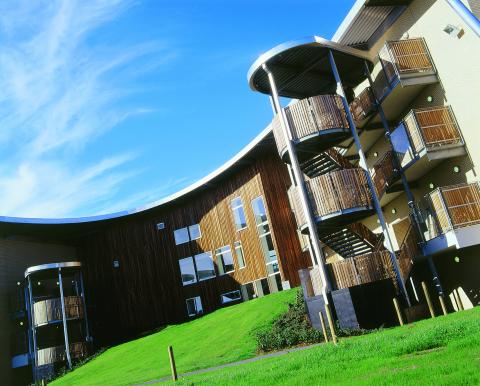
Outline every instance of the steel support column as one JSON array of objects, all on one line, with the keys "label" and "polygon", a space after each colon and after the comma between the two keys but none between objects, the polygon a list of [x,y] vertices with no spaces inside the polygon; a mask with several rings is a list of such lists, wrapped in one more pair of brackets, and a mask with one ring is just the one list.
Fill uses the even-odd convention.
[{"label": "steel support column", "polygon": [[359,165],[365,172],[367,180],[372,196],[372,200],[385,237],[386,246],[390,254],[391,262],[397,277],[397,282],[408,306],[411,305],[409,297],[398,264],[393,245],[382,210],[373,182],[371,175],[368,169],[365,155],[359,139],[356,127],[353,120],[345,94],[340,76],[336,64],[333,53],[330,49],[328,52],[331,68],[337,85],[337,92],[341,97],[343,105],[359,157]]},{"label": "steel support column", "polygon": [[[386,117],[382,106],[375,92],[374,85],[367,62],[364,62],[365,72],[368,80],[378,113],[385,131],[386,137],[392,150],[394,167],[401,176],[402,184],[406,193],[408,205],[413,215],[416,228],[417,228],[417,233],[421,239],[422,243],[426,241],[420,225],[421,217],[415,205],[415,199],[411,190],[395,149],[391,137],[391,131],[390,126]],[[431,256],[428,257],[428,262],[438,294],[443,296],[443,291],[437,271]]]},{"label": "steel support column", "polygon": [[318,266],[322,282],[322,295],[326,306],[329,304],[327,293],[331,290],[331,286],[327,276],[324,264],[325,262],[320,241],[318,237],[316,224],[311,211],[305,183],[292,139],[292,133],[284,111],[281,106],[276,84],[273,75],[266,65],[267,64],[263,64],[263,68],[268,76],[271,92],[271,100],[274,114],[278,114],[280,121],[284,138],[291,163],[291,167],[295,181],[291,181],[297,185],[299,193],[301,205],[307,222],[307,226],[309,230],[309,238],[311,246],[310,253],[313,265]]},{"label": "steel support column", "polygon": [[60,294],[62,314],[62,318],[64,334],[65,350],[68,365],[71,370],[72,367],[71,357],[70,354],[69,345],[68,332],[66,316],[65,303],[63,287],[61,268],[58,268],[58,275]]},{"label": "steel support column", "polygon": [[91,337],[90,335],[88,321],[86,305],[85,294],[83,275],[81,271],[80,272],[80,288],[81,292],[80,297],[81,295],[83,305],[84,313],[85,331],[86,337],[86,341],[89,342],[91,341]]},{"label": "steel support column", "polygon": [[36,335],[35,320],[33,302],[33,296],[32,285],[30,276],[27,276],[28,294],[28,312],[30,327],[30,332],[29,336],[31,337],[31,342],[32,346],[28,349],[31,353],[32,366],[33,380],[36,381],[37,379],[37,371],[36,373],[37,365],[37,348]]}]

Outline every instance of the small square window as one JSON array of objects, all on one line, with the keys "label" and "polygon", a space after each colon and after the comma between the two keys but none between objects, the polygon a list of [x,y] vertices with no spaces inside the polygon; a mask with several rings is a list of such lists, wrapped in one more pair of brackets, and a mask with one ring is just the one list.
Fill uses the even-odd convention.
[{"label": "small square window", "polygon": [[189,317],[192,317],[203,314],[203,309],[201,299],[198,295],[197,297],[186,299],[187,311]]},{"label": "small square window", "polygon": [[216,276],[215,271],[214,262],[213,264],[212,256],[211,252],[206,252],[201,254],[195,255],[195,262],[197,271],[198,281],[206,280],[212,278]]},{"label": "small square window", "polygon": [[158,223],[157,222],[156,228],[157,226],[157,230],[163,230],[165,228],[165,224],[162,222]]},{"label": "small square window", "polygon": [[178,245],[186,243],[189,241],[189,236],[188,229],[186,228],[182,228],[174,231],[175,244]]},{"label": "small square window", "polygon": [[232,291],[222,294],[221,297],[221,303],[224,304],[225,304],[236,301],[241,300],[241,294],[239,290],[234,290],[236,291]]},{"label": "small square window", "polygon": [[196,283],[197,279],[194,266],[192,257],[188,257],[179,260],[180,271],[181,273],[182,282],[184,286],[190,284]]},{"label": "small square window", "polygon": [[190,238],[190,240],[194,240],[202,238],[201,237],[201,232],[199,224],[195,224],[188,227]]}]

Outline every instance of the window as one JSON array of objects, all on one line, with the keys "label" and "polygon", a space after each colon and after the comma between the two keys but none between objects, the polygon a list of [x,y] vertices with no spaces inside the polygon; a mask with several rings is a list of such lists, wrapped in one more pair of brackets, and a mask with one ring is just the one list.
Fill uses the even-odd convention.
[{"label": "window", "polygon": [[253,299],[257,297],[255,290],[255,287],[253,282],[251,282],[241,286],[242,291],[244,299],[245,300],[249,300]]},{"label": "window", "polygon": [[201,299],[198,295],[197,297],[186,299],[187,311],[189,317],[193,317],[194,316],[203,314],[203,309],[201,301]]},{"label": "window", "polygon": [[253,212],[254,212],[256,224],[259,225],[268,221],[266,211],[262,197],[258,197],[252,201]]},{"label": "window", "polygon": [[183,228],[175,230],[174,231],[175,244],[178,245],[186,243],[189,241],[189,237],[188,230],[187,228]]},{"label": "window", "polygon": [[273,245],[273,241],[270,233],[267,233],[267,234],[260,236],[260,240],[262,249],[264,255],[265,261],[267,264],[273,262],[277,260],[276,252]]},{"label": "window", "polygon": [[233,212],[235,225],[237,231],[246,228],[247,226],[245,214],[242,201],[240,197],[238,197],[231,201],[231,207]]},{"label": "window", "polygon": [[196,224],[189,226],[188,229],[190,237],[190,240],[194,240],[202,238],[201,237],[201,232],[199,224]]},{"label": "window", "polygon": [[192,284],[197,282],[194,265],[192,257],[188,257],[180,260],[179,261],[180,270],[183,284],[184,285]]},{"label": "window", "polygon": [[279,266],[277,261],[275,261],[267,265],[267,271],[269,275],[271,275],[279,272]]},{"label": "window", "polygon": [[234,264],[230,246],[225,246],[216,250],[215,254],[216,254],[217,263],[220,275],[228,273],[234,271]]},{"label": "window", "polygon": [[236,254],[237,264],[238,268],[241,269],[245,267],[245,261],[242,244],[241,243],[240,241],[236,241],[235,243],[234,241],[235,256]]},{"label": "window", "polygon": [[224,304],[239,300],[241,299],[241,294],[239,290],[234,290],[236,291],[232,291],[222,294],[221,297],[221,303]]},{"label": "window", "polygon": [[206,280],[216,276],[215,271],[214,265],[211,252],[208,252],[196,255],[195,256],[195,262],[197,271],[198,281]]},{"label": "window", "polygon": [[192,240],[195,240],[201,238],[201,232],[199,224],[195,224],[188,227],[183,228],[175,230],[174,232],[174,236],[176,245],[178,245],[186,243]]}]

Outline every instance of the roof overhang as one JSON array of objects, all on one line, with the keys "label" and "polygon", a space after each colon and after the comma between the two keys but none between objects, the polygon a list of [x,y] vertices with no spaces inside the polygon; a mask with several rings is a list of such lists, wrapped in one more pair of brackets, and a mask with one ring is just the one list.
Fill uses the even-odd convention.
[{"label": "roof overhang", "polygon": [[365,60],[370,67],[373,66],[370,55],[366,52],[327,40],[317,36],[311,36],[281,44],[271,49],[259,57],[250,68],[247,78],[251,89],[270,95],[270,87],[265,66],[272,72],[279,94],[285,97],[298,99],[321,94],[334,93],[337,86],[330,66],[328,53],[332,50],[344,86],[355,87],[365,79],[364,68]]},{"label": "roof overhang", "polygon": [[403,12],[413,0],[357,0],[337,30],[332,39],[334,41],[346,45],[366,50],[370,49],[373,45]]},{"label": "roof overhang", "polygon": [[26,278],[30,275],[34,274],[35,273],[43,272],[51,270],[66,269],[77,269],[81,267],[82,266],[81,262],[75,261],[71,262],[69,262],[53,263],[45,264],[34,266],[27,268],[24,274],[25,279]]}]

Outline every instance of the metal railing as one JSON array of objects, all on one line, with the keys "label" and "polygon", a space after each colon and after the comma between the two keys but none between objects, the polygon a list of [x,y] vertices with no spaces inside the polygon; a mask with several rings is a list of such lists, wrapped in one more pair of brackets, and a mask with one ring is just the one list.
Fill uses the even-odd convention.
[{"label": "metal railing", "polygon": [[423,149],[431,150],[438,149],[442,147],[456,145],[464,145],[464,141],[450,106],[439,106],[430,108],[416,109],[412,110],[403,120],[404,126],[410,141],[411,146],[415,154],[419,154]]},{"label": "metal railing", "polygon": [[427,241],[432,239],[451,230],[477,224],[480,224],[480,182],[475,182],[437,188],[425,196],[423,200],[419,204],[419,208],[427,228],[425,235]]},{"label": "metal railing", "polygon": [[[349,131],[349,127],[342,101],[340,96],[336,95],[320,95],[300,100],[284,108],[285,115],[292,131],[292,137],[293,141],[298,141],[304,138],[318,133],[322,131],[333,129],[343,129],[347,134]],[[282,155],[286,147],[281,127],[279,115],[277,113],[272,122],[272,127],[278,151]]]},{"label": "metal railing", "polygon": [[379,58],[388,81],[390,83],[396,78],[401,78],[402,75],[415,74],[419,74],[427,72],[429,73],[436,72],[435,67],[427,46],[423,38],[416,38],[407,40],[391,41],[387,41],[379,53]]}]

